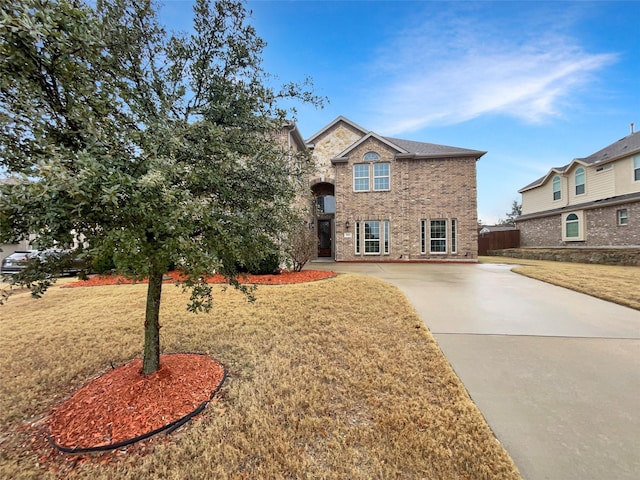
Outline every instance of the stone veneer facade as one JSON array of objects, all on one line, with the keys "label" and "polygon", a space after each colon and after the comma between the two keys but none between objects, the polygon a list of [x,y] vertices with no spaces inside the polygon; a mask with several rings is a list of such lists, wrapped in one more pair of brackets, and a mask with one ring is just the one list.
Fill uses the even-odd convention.
[{"label": "stone veneer facade", "polygon": [[[339,261],[477,261],[477,207],[476,162],[479,156],[396,158],[399,151],[376,136],[371,136],[356,146],[351,147],[366,136],[362,131],[344,122],[339,122],[314,138],[313,155],[317,170],[310,184],[329,183],[335,186],[335,212],[332,225],[333,243],[333,257]],[[390,188],[386,191],[354,192],[353,166],[357,163],[364,163],[363,158],[367,152],[376,152],[381,158],[375,163],[388,162],[390,166]],[[389,222],[389,250],[387,254],[382,247],[379,254],[364,254],[364,221]],[[429,226],[431,220],[446,220],[447,235],[446,252],[430,253]],[[456,226],[456,249],[452,252],[452,220]],[[360,253],[356,253],[356,227],[360,224]],[[335,158],[349,148],[348,160]],[[423,244],[423,220],[426,227],[426,237]]]}]

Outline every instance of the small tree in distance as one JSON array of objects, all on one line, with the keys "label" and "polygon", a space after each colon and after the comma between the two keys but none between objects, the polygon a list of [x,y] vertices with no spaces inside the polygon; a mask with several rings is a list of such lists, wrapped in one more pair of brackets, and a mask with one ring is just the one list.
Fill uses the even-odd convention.
[{"label": "small tree in distance", "polygon": [[[150,0],[96,0],[94,8],[78,0],[30,1],[2,1],[0,25],[0,118],[0,167],[19,182],[0,186],[0,243],[13,243],[35,233],[38,249],[70,245],[79,237],[85,244],[84,254],[91,258],[113,257],[115,272],[136,279],[149,278],[144,326],[143,374],[150,374],[160,368],[159,314],[163,276],[170,264],[180,265],[187,277],[185,287],[191,290],[190,310],[199,311],[211,308],[211,288],[201,279],[214,271],[224,274],[232,285],[243,288],[236,279],[237,265],[248,265],[261,244],[251,239],[274,238],[300,220],[290,206],[304,177],[308,158],[293,159],[277,139],[277,132],[287,128],[290,113],[277,106],[280,100],[296,99],[318,105],[322,102],[303,85],[290,83],[276,89],[269,86],[271,80],[260,64],[264,43],[246,21],[247,11],[237,0],[195,1],[193,35],[168,35],[158,22],[156,5]],[[46,270],[32,286],[35,293],[45,291],[49,281]]]},{"label": "small tree in distance", "polygon": [[500,225],[504,225],[515,226],[515,219],[522,214],[522,206],[516,199],[512,203],[512,207],[511,211],[506,213],[506,219],[500,219],[498,223]]}]

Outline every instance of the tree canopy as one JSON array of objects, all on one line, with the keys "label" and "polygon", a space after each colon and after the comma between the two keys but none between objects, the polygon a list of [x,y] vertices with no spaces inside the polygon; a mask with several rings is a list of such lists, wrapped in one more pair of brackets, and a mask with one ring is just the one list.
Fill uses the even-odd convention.
[{"label": "tree canopy", "polygon": [[[188,278],[186,285],[192,291],[190,309],[197,310],[211,307],[211,290],[201,278],[215,271],[223,273],[234,286],[238,266],[250,264],[296,220],[291,206],[305,173],[306,157],[295,158],[278,137],[289,130],[294,113],[280,107],[282,101],[296,100],[320,104],[308,81],[273,87],[274,80],[260,65],[265,45],[249,23],[243,2],[232,0],[196,0],[192,34],[169,34],[158,22],[158,7],[150,0],[99,0],[92,5],[78,0],[28,0],[17,2],[1,0],[0,33],[0,169],[18,181],[0,186],[0,243],[11,243],[34,235],[37,249],[76,245],[88,258],[112,257],[117,272],[136,279],[149,278],[143,371],[150,374],[159,367],[159,309],[163,275],[171,265],[179,265]],[[48,281],[44,271],[38,282],[32,284],[35,292],[45,291]]]}]

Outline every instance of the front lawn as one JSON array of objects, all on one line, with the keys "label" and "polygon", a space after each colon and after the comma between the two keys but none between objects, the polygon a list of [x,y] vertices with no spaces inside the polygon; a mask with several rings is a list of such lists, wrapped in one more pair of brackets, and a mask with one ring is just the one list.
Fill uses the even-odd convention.
[{"label": "front lawn", "polygon": [[215,286],[215,307],[211,314],[192,315],[185,310],[188,295],[172,285],[165,286],[161,316],[163,349],[167,352],[206,352],[227,366],[229,375],[223,386],[221,399],[210,404],[202,415],[167,438],[156,437],[122,453],[69,460],[63,454],[52,455],[40,437],[46,413],[89,379],[141,354],[146,285],[125,285],[66,289],[54,287],[39,301],[24,293],[14,294],[0,310],[0,368],[3,373],[0,394],[0,478],[167,478],[282,479],[286,478],[367,479],[516,479],[521,478],[507,453],[498,442],[423,323],[399,290],[377,279],[347,273],[332,279],[305,284],[258,287],[256,304],[249,304],[239,292]]}]

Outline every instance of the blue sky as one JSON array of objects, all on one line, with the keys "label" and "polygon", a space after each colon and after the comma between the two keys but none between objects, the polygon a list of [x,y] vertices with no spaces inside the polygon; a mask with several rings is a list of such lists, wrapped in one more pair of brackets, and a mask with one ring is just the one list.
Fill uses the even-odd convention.
[{"label": "blue sky", "polygon": [[[263,57],[265,69],[284,82],[313,78],[317,94],[328,97],[329,103],[321,110],[306,106],[298,107],[297,124],[304,138],[311,136],[340,115],[382,135],[488,151],[478,163],[478,215],[487,224],[505,217],[514,199],[521,200],[517,191],[554,167],[591,154],[629,134],[632,121],[640,131],[640,7],[639,1],[520,2],[352,1],[276,1],[256,0],[246,3],[252,14],[250,22],[267,44]],[[189,29],[191,14],[191,1],[166,1],[160,15],[169,28]]]}]

